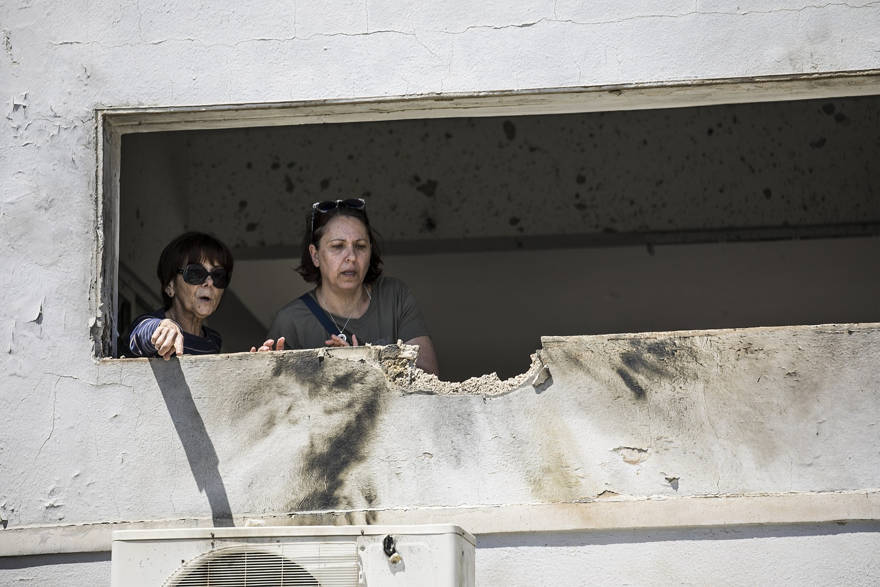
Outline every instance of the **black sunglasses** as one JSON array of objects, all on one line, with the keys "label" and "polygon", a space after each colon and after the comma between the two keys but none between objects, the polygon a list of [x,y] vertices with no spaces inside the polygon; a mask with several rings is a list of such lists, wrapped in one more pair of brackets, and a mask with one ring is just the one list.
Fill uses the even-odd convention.
[{"label": "black sunglasses", "polygon": [[202,264],[194,263],[186,265],[184,269],[178,269],[178,273],[182,275],[185,282],[192,285],[202,285],[207,279],[209,275],[212,279],[213,285],[219,289],[224,289],[229,285],[230,277],[225,268],[221,267],[215,267],[209,272]]},{"label": "black sunglasses", "polygon": [[314,224],[316,213],[324,214],[329,212],[338,208],[346,208],[358,210],[365,210],[366,204],[364,198],[350,198],[348,199],[340,199],[315,202],[312,204],[311,227],[311,232],[314,236]]}]

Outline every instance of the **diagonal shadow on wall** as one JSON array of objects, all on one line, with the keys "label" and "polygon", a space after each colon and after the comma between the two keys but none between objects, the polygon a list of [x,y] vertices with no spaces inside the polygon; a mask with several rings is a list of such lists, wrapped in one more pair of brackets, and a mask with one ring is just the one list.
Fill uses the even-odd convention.
[{"label": "diagonal shadow on wall", "polygon": [[219,458],[205,427],[203,420],[194,402],[191,391],[182,372],[179,361],[175,358],[169,361],[159,359],[149,360],[150,364],[175,428],[185,452],[194,478],[200,491],[206,494],[211,509],[214,526],[233,526],[231,510],[224,484],[219,472]]}]

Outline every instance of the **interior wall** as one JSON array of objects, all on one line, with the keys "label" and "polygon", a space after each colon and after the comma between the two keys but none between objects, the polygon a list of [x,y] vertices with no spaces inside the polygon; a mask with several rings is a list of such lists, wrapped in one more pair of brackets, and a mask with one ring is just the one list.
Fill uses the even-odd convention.
[{"label": "interior wall", "polygon": [[876,97],[547,116],[411,120],[224,130],[174,134],[169,140],[186,141],[191,161],[187,188],[190,216],[226,235],[237,249],[256,248],[250,256],[265,257],[265,246],[299,246],[312,201],[364,195],[369,198],[371,218],[387,242],[437,241],[546,235],[573,235],[845,223],[880,220],[880,179],[872,171],[880,151],[880,98]]},{"label": "interior wall", "polygon": [[[858,98],[571,115],[420,120],[170,133],[126,137],[123,183],[122,262],[150,271],[165,241],[183,227],[211,231],[233,247],[237,256],[235,278],[213,323],[223,326],[227,351],[245,350],[261,340],[277,309],[309,288],[294,271],[311,201],[364,195],[368,200],[368,211],[386,246],[386,271],[405,280],[417,295],[438,348],[444,378],[457,380],[495,370],[504,378],[524,371],[541,335],[620,332],[877,320],[878,272],[864,270],[878,258],[878,239],[868,237],[880,222],[880,178],[871,170],[880,153],[878,96]],[[847,242],[840,239],[644,245],[642,234],[661,235],[658,242],[685,242],[698,232],[697,240],[765,238],[761,230],[859,237]]]},{"label": "interior wall", "polygon": [[145,283],[158,290],[155,274],[159,253],[168,242],[190,226],[187,183],[189,172],[188,152],[185,141],[169,141],[162,134],[145,133],[126,135],[123,140],[120,182],[120,237],[119,248],[120,260]]}]

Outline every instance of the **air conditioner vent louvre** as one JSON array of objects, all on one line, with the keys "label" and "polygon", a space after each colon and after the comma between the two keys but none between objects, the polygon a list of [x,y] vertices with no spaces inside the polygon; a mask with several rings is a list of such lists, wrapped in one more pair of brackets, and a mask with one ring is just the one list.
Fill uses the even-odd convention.
[{"label": "air conditioner vent louvre", "polygon": [[354,542],[307,542],[272,544],[261,543],[239,544],[218,548],[189,561],[170,578],[166,585],[172,587],[284,587],[292,586],[357,587],[360,571]]}]

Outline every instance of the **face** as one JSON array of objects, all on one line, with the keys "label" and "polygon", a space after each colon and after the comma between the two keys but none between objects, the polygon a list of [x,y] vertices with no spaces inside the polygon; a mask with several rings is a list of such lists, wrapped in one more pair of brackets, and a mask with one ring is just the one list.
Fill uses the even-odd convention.
[{"label": "face", "polygon": [[[170,292],[166,290],[172,298],[172,307],[179,316],[188,316],[202,320],[214,313],[218,306],[224,290],[214,286],[213,279],[209,274],[201,285],[193,285],[184,281],[182,274],[177,274],[173,281],[169,284]],[[200,262],[208,271],[220,266],[203,258]]]},{"label": "face", "polygon": [[371,256],[371,248],[367,228],[359,219],[348,216],[336,216],[327,223],[317,246],[310,245],[309,249],[312,261],[321,273],[322,286],[344,290],[356,289],[360,287],[368,270]]}]

